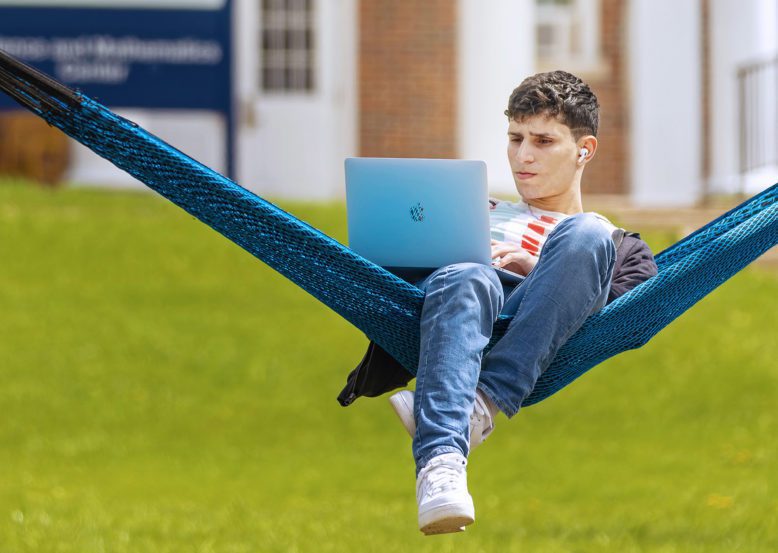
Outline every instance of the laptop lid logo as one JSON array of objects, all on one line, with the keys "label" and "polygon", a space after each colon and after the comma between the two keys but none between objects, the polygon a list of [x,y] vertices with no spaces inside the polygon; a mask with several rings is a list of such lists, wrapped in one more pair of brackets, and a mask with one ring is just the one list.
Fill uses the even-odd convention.
[{"label": "laptop lid logo", "polygon": [[424,222],[424,208],[420,202],[419,202],[410,208],[410,212],[411,218],[414,222]]}]

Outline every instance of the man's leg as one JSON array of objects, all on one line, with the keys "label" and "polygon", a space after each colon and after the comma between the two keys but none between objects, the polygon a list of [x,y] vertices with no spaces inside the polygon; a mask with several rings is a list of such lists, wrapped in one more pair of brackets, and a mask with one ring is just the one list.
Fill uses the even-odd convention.
[{"label": "man's leg", "polygon": [[426,292],[421,318],[421,343],[414,404],[416,431],[413,441],[413,452],[417,473],[434,457],[447,453],[468,454],[469,422],[473,407],[483,351],[490,339],[493,325],[502,307],[503,289],[493,268],[479,264],[463,263],[440,268],[420,285]]},{"label": "man's leg", "polygon": [[518,412],[522,402],[531,392],[537,380],[550,363],[558,350],[589,316],[604,305],[608,295],[615,258],[615,248],[608,231],[592,214],[579,214],[568,218],[561,222],[548,238],[536,267],[507,300],[504,312],[514,316],[504,336],[484,358],[478,386],[507,416],[512,417]]},{"label": "man's leg", "polygon": [[426,292],[421,318],[420,355],[414,403],[416,431],[413,441],[413,452],[417,472],[416,489],[419,529],[426,534],[457,532],[474,521],[474,505],[467,488],[466,470],[469,435],[469,422],[474,402],[483,349],[490,339],[493,323],[502,307],[503,291],[494,269],[476,264],[458,264],[439,269],[421,284]]}]

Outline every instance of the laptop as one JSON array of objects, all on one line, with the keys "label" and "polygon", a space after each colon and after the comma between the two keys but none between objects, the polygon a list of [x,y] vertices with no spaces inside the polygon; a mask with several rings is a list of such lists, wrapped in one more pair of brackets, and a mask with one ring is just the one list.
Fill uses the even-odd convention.
[{"label": "laptop", "polygon": [[[348,158],[345,162],[346,192],[349,247],[360,255],[409,281],[419,280],[439,267],[455,263],[470,262],[492,266],[486,165],[483,161],[438,159]],[[506,270],[495,268],[502,282],[513,285],[523,281],[523,276]]]}]

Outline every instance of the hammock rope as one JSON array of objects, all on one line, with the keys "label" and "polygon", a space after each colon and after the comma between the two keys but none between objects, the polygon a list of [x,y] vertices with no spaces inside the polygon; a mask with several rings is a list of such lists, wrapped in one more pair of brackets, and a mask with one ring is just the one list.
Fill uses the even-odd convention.
[{"label": "hammock rope", "polygon": [[[414,374],[419,350],[419,319],[424,296],[420,290],[351,251],[347,247],[184,154],[91,99],[72,90],[0,51],[0,89],[48,122],[142,182],[272,267],[356,326]],[[723,282],[778,243],[778,185],[774,185],[655,256],[660,273],[618,299],[587,320],[583,327],[562,347],[523,405],[532,405],[553,394],[602,361],[625,350],[641,347],[654,335]],[[491,345],[503,335],[510,319],[502,316],[496,321]]]}]

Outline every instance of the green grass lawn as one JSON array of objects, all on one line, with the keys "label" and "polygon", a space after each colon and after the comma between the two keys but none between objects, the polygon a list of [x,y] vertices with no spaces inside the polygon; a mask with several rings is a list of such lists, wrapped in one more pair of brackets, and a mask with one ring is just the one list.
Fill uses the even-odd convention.
[{"label": "green grass lawn", "polygon": [[[760,269],[748,269],[732,279],[641,349],[610,360],[549,400],[525,410],[512,420],[498,419],[496,433],[470,457],[469,479],[478,521],[463,534],[424,538],[417,529],[410,441],[384,399],[362,400],[345,410],[334,400],[366,342],[357,330],[271,270],[182,211],[151,194],[80,189],[47,191],[0,181],[0,552],[337,552],[349,551],[716,552],[775,552],[778,548],[778,346],[775,339],[778,277]],[[283,207],[339,239],[345,240],[344,206],[287,204]],[[656,250],[667,245],[668,236],[647,236]]]}]

